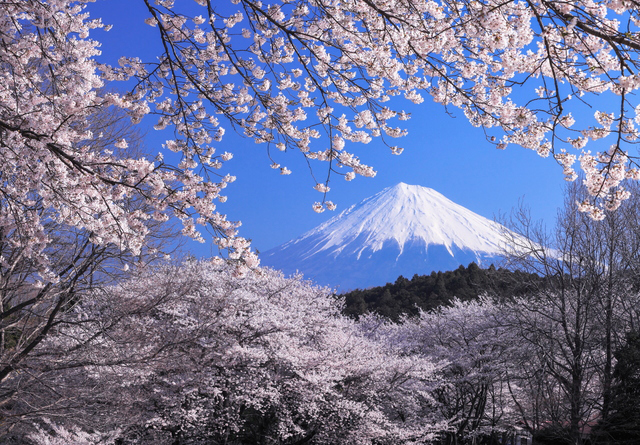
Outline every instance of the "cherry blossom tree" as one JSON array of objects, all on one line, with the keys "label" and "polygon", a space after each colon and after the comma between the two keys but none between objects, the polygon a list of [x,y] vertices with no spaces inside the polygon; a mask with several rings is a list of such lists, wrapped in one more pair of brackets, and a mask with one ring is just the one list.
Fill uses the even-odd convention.
[{"label": "cherry blossom tree", "polygon": [[99,292],[74,307],[75,323],[68,323],[47,339],[36,354],[29,358],[30,372],[40,372],[40,393],[34,392],[14,405],[13,417],[27,411],[13,431],[35,431],[31,421],[41,425],[38,433],[30,434],[37,444],[65,436],[118,437],[126,443],[205,443],[344,444],[387,443],[422,443],[433,438],[445,425],[433,407],[430,389],[437,383],[436,368],[427,358],[404,355],[389,342],[375,340],[352,320],[340,315],[340,302],[326,289],[314,287],[298,278],[284,279],[281,273],[261,268],[241,278],[233,276],[233,267],[209,262],[189,262],[179,267],[167,266],[141,274],[116,287]]},{"label": "cherry blossom tree", "polygon": [[[159,76],[167,80],[175,91],[197,93],[251,137],[278,149],[299,149],[307,159],[329,161],[331,171],[344,166],[347,181],[357,174],[369,176],[375,173],[345,149],[347,143],[366,143],[376,136],[385,140],[405,134],[392,122],[409,117],[392,98],[397,95],[419,105],[425,92],[444,105],[461,108],[473,125],[501,129],[503,136],[489,136],[501,149],[513,143],[535,150],[542,156],[552,155],[563,165],[568,179],[575,179],[573,166],[577,158],[586,174],[590,193],[603,199],[608,208],[614,208],[628,195],[618,187],[623,179],[639,177],[626,147],[637,139],[633,96],[636,85],[637,15],[630,2],[595,3],[588,1],[568,5],[552,2],[395,1],[391,2],[284,2],[267,5],[252,1],[238,1],[228,8],[203,0],[201,15],[194,18],[170,2],[145,2],[151,15],[146,23],[157,28],[166,50],[158,63],[150,66],[134,60],[123,70],[140,71],[138,94],[158,95]],[[574,103],[591,103],[596,95],[612,95],[612,101],[596,105],[595,119],[576,124]],[[611,134],[616,141],[596,155],[584,150],[587,143]],[[601,218],[599,208],[585,202],[582,208]],[[186,93],[171,103],[173,111],[181,108]],[[318,181],[317,190],[326,194],[329,179]],[[320,150],[312,150],[311,140],[322,137]],[[273,167],[286,174],[288,170],[275,159]],[[167,126],[168,118],[160,116],[159,126]],[[399,154],[402,149],[392,145],[391,152]]]},{"label": "cherry blossom tree", "polygon": [[[31,383],[37,380],[37,376],[26,372],[23,367],[23,360],[32,353],[49,333],[67,321],[64,316],[89,290],[112,284],[127,275],[128,266],[135,264],[141,266],[156,261],[165,254],[172,252],[181,244],[173,224],[149,220],[144,223],[149,231],[145,245],[136,256],[112,244],[97,244],[89,230],[57,222],[50,208],[45,207],[42,199],[34,199],[26,210],[44,221],[42,229],[46,239],[39,257],[31,256],[33,244],[18,227],[0,227],[0,375],[0,406],[10,405],[31,390]],[[142,139],[123,112],[103,113],[99,110],[91,118],[91,128],[102,133],[102,137],[94,142],[95,146],[108,147],[125,136],[130,142],[128,150],[131,154],[142,151]],[[122,202],[123,208],[129,211],[148,211],[148,206],[141,200],[134,197]],[[8,200],[3,200],[0,209],[0,213],[8,212]],[[17,390],[14,382],[8,382],[18,375],[21,383]],[[49,271],[43,277],[43,267]]]},{"label": "cherry blossom tree", "polygon": [[[308,159],[329,162],[329,170],[351,180],[357,175],[372,176],[375,170],[360,163],[347,146],[381,137],[396,155],[403,150],[389,141],[406,133],[395,121],[409,119],[395,95],[419,105],[427,93],[444,106],[460,108],[473,125],[501,129],[488,137],[499,149],[513,143],[554,158],[563,165],[567,179],[574,180],[576,159],[585,172],[590,194],[612,209],[629,195],[620,186],[625,177],[636,179],[640,176],[627,147],[637,140],[635,96],[638,42],[637,13],[631,2],[617,1],[601,3],[582,1],[568,5],[562,2],[389,1],[284,1],[268,5],[250,0],[233,1],[233,6],[201,0],[195,2],[203,8],[192,14],[171,2],[144,0],[150,14],[146,24],[156,27],[165,51],[157,63],[149,64],[141,60],[121,60],[122,68],[103,68],[108,79],[133,76],[139,81],[133,95],[146,105],[154,101],[160,129],[186,117],[195,128],[207,128],[210,134],[220,135],[220,121],[207,116],[207,105],[257,142],[283,150],[297,149]],[[188,147],[189,157],[194,159],[200,140],[182,128],[184,134],[176,149]],[[612,143],[595,154],[585,150],[586,144],[611,135]],[[582,103],[595,106],[594,118],[575,123]],[[602,218],[601,208],[586,200],[581,209]],[[329,177],[319,178],[316,190],[327,193]],[[273,167],[286,175],[289,170],[274,156]],[[330,201],[315,204],[316,211],[335,207]],[[168,86],[177,97],[159,101]]]},{"label": "cherry blossom tree", "polygon": [[432,392],[441,415],[450,422],[449,427],[441,436],[439,442],[444,445],[463,443],[493,443],[497,440],[504,440],[514,433],[520,417],[512,401],[507,382],[513,363],[513,358],[520,344],[503,317],[504,307],[485,296],[478,300],[465,302],[455,299],[449,305],[440,307],[430,312],[421,312],[418,318],[410,318],[398,325],[390,326],[384,335],[395,339],[404,349],[406,353],[426,357],[442,366],[440,370],[441,380]]}]

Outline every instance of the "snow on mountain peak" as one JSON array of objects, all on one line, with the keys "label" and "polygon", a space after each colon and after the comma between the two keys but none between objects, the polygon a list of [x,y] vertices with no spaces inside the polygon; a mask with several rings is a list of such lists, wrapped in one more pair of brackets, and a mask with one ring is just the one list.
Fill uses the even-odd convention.
[{"label": "snow on mountain peak", "polygon": [[384,284],[388,280],[393,281],[401,274],[411,276],[416,273],[429,273],[434,270],[449,270],[474,261],[480,265],[499,258],[504,250],[504,227],[453,202],[435,190],[425,187],[400,183],[362,201],[301,236],[261,255],[263,264],[291,273],[298,270],[319,283],[340,286],[344,289]]},{"label": "snow on mountain peak", "polygon": [[503,243],[501,234],[503,229],[500,225],[469,210],[453,202],[435,190],[425,187],[401,183],[391,186],[353,206],[316,228],[306,233],[294,243],[306,238],[323,235],[323,242],[319,243],[311,254],[326,250],[342,250],[344,246],[362,235],[366,236],[360,252],[369,249],[374,252],[380,250],[388,241],[395,241],[402,252],[406,243],[421,240],[427,245],[433,244],[445,246],[451,255],[453,245],[475,251],[499,254]]}]

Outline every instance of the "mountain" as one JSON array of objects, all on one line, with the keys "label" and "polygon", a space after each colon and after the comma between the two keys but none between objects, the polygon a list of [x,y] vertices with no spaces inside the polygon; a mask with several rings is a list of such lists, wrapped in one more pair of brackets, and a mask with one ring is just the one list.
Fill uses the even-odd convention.
[{"label": "mountain", "polygon": [[387,188],[355,205],[298,238],[261,254],[262,264],[281,270],[288,274],[298,271],[319,284],[337,287],[339,291],[380,285],[395,281],[399,275],[410,277],[416,274],[427,274],[434,270],[450,270],[474,262],[481,266],[486,266],[499,259],[502,251],[504,227],[457,204],[430,188],[399,183],[395,186]]}]

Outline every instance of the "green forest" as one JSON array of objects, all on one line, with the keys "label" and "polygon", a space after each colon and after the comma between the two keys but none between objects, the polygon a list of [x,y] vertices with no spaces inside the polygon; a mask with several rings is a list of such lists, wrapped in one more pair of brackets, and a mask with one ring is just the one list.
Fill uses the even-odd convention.
[{"label": "green forest", "polygon": [[396,322],[404,317],[417,316],[420,311],[428,311],[450,302],[454,298],[463,301],[475,300],[484,295],[494,296],[500,299],[522,296],[530,293],[544,282],[537,274],[498,268],[493,265],[486,269],[482,269],[475,263],[470,263],[466,268],[461,265],[457,270],[442,272],[433,272],[429,275],[414,275],[410,280],[400,275],[395,282],[383,286],[360,290],[354,290],[341,295],[345,301],[344,314],[356,318],[368,312],[377,314]]}]

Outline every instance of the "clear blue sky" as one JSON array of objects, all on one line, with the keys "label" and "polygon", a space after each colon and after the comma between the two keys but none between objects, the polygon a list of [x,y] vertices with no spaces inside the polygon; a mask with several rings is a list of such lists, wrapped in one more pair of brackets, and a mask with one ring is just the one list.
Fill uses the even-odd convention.
[{"label": "clear blue sky", "polygon": [[[412,119],[403,123],[409,131],[408,137],[393,141],[406,149],[401,156],[392,155],[387,147],[375,140],[367,145],[358,144],[354,150],[363,162],[374,166],[378,173],[375,178],[358,177],[349,183],[337,175],[331,180],[328,198],[338,205],[338,211],[316,214],[310,206],[323,196],[312,188],[315,184],[299,152],[276,153],[276,161],[294,171],[287,177],[270,168],[265,145],[258,145],[234,133],[229,125],[218,152],[229,151],[236,157],[227,163],[228,172],[237,176],[237,181],[227,188],[228,201],[218,208],[232,220],[242,220],[241,235],[252,239],[254,247],[262,252],[298,236],[361,200],[389,186],[402,182],[433,188],[455,202],[491,219],[501,213],[508,213],[521,201],[530,208],[534,218],[544,220],[548,227],[553,225],[558,207],[562,205],[564,181],[561,168],[552,158],[543,159],[533,152],[512,145],[502,152],[487,142],[481,129],[473,128],[460,112],[456,118],[449,117],[440,105],[433,103],[428,95],[420,106],[403,106],[412,113]],[[153,60],[158,52],[157,30],[142,23],[147,16],[142,0],[99,0],[88,9],[93,17],[102,17],[104,22],[114,26],[110,32],[95,31],[93,37],[102,42],[103,60],[113,63],[121,56],[138,56],[145,60]],[[147,147],[152,153],[160,150],[160,144],[168,137],[148,128]],[[189,246],[198,257],[218,252],[209,245],[194,245]],[[317,172],[324,166],[317,162]]]}]

